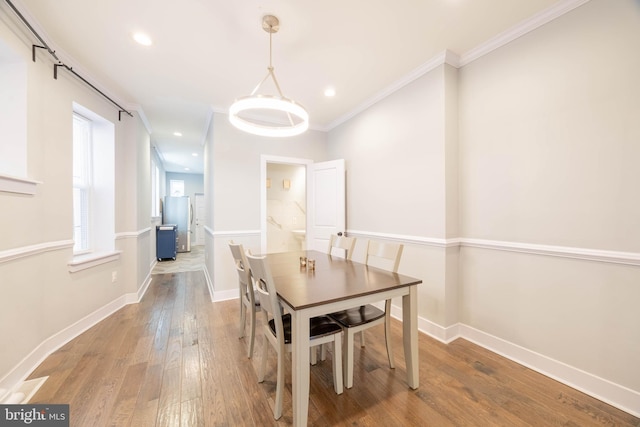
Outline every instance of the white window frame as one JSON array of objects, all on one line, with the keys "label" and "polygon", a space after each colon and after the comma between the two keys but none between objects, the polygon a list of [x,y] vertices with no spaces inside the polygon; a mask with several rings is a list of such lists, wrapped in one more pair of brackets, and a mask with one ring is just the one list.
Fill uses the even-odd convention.
[{"label": "white window frame", "polygon": [[[80,248],[76,251],[74,246],[73,259],[68,262],[69,271],[73,273],[120,259],[121,251],[115,251],[115,125],[92,111],[74,102],[73,107],[74,117],[78,115],[91,122],[91,148],[88,163],[91,169],[90,179],[91,189],[89,193],[88,218],[85,222],[89,234],[87,247]],[[77,184],[85,185],[84,181]]]},{"label": "white window frame", "polygon": [[154,159],[152,159],[151,164],[151,185],[152,189],[151,194],[151,217],[160,217],[160,169]]},{"label": "white window frame", "polygon": [[175,180],[171,179],[170,182],[170,196],[174,197],[178,197],[185,196],[185,184],[184,180]]},{"label": "white window frame", "polygon": [[74,255],[86,254],[92,251],[91,213],[92,209],[93,176],[93,125],[92,121],[74,111],[73,117],[73,217]]}]

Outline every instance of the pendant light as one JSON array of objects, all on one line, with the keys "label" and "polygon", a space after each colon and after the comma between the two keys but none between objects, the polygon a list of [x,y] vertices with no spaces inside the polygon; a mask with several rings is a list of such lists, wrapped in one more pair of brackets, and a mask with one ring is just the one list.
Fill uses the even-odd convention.
[{"label": "pendant light", "polygon": [[[268,73],[256,87],[249,96],[238,98],[229,109],[229,120],[236,128],[252,134],[270,137],[283,137],[299,135],[307,130],[309,126],[309,115],[303,106],[290,99],[284,97],[275,75],[272,63],[272,35],[279,30],[279,19],[272,15],[263,16],[262,27],[269,35],[269,60]],[[277,88],[278,95],[259,94],[258,91],[270,77]]]}]

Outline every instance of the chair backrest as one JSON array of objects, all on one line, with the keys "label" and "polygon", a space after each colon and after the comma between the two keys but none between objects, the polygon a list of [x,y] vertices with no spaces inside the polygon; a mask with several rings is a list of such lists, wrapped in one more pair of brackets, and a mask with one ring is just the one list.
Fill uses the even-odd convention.
[{"label": "chair backrest", "polygon": [[277,294],[275,286],[266,257],[262,256],[254,256],[248,253],[246,257],[249,263],[251,271],[251,275],[255,284],[255,288],[259,298],[261,308],[266,313],[267,319],[270,315],[274,320],[276,328],[276,335],[279,340],[282,339],[284,344],[284,330],[282,320],[282,311]]},{"label": "chair backrest", "polygon": [[239,286],[241,287],[242,295],[249,294],[251,299],[253,296],[253,288],[251,280],[251,274],[248,262],[246,258],[244,249],[242,244],[237,244],[230,240],[229,244],[232,254],[239,279]]},{"label": "chair backrest", "polygon": [[403,244],[392,243],[373,241],[370,240],[367,245],[367,249],[365,259],[365,264],[380,268],[384,268],[393,272],[397,272],[399,265],[403,249]]},{"label": "chair backrest", "polygon": [[328,251],[328,255],[334,255],[339,252],[342,257],[343,253],[345,259],[350,260],[353,254],[353,251],[355,247],[356,239],[354,238],[344,236],[330,235],[330,241]]}]

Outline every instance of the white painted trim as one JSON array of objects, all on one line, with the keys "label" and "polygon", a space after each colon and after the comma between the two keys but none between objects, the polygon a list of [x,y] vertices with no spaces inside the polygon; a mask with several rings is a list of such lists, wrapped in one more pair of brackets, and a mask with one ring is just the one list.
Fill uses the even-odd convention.
[{"label": "white painted trim", "polygon": [[231,290],[226,290],[216,291],[214,292],[212,300],[213,302],[217,302],[235,299],[239,299],[238,289],[229,289]]},{"label": "white painted trim", "polygon": [[71,273],[73,273],[107,263],[119,260],[122,253],[122,251],[112,251],[106,252],[94,253],[77,257],[68,262],[68,268]]},{"label": "white painted trim", "polygon": [[[448,327],[441,326],[423,317],[418,317],[418,324],[419,331],[443,343],[447,344],[457,339],[462,338],[524,366],[620,409],[640,418],[640,392],[630,389],[566,364],[479,330],[467,325],[459,323]],[[402,307],[392,306],[391,316],[402,322]]]},{"label": "white painted trim", "polygon": [[21,258],[37,255],[45,252],[58,250],[72,248],[74,244],[73,240],[65,240],[61,241],[58,241],[42,243],[8,250],[0,251],[0,263],[11,261]]},{"label": "white painted trim", "polygon": [[447,239],[374,232],[355,230],[347,230],[347,235],[352,237],[384,239],[402,243],[444,248],[459,247],[477,248],[558,257],[627,265],[640,266],[640,253],[581,248],[513,242],[466,238],[459,238]]},{"label": "white painted trim", "polygon": [[147,118],[141,105],[137,104],[129,104],[128,106],[127,104],[127,109],[131,111],[136,111],[138,114],[140,119],[145,127],[146,130],[149,135],[152,135],[153,133],[150,123]]},{"label": "white painted trim", "polygon": [[12,176],[8,175],[0,174],[0,192],[14,193],[18,194],[35,195],[37,189],[37,185],[42,184],[42,182],[29,179]]},{"label": "white painted trim", "polygon": [[640,253],[624,252],[569,247],[512,242],[497,241],[477,239],[472,239],[462,238],[460,246],[524,253],[585,260],[618,264],[622,264],[640,266]]},{"label": "white painted trim", "polygon": [[384,89],[364,101],[349,112],[339,117],[320,130],[327,132],[342,124],[408,84],[441,65],[446,63],[456,68],[462,67],[481,57],[538,28],[574,9],[588,2],[590,0],[562,0],[557,3],[535,15],[525,20],[508,30],[490,39],[461,55],[449,50],[445,50]]},{"label": "white painted trim", "polygon": [[501,33],[478,46],[463,54],[460,59],[460,66],[464,66],[485,55],[538,28],[550,22],[572,10],[588,2],[590,0],[564,0],[557,3],[535,15],[525,20],[508,30]]},{"label": "white painted trim", "polygon": [[213,231],[211,232],[212,236],[217,237],[223,237],[246,236],[255,235],[259,236],[261,232],[260,230],[230,230],[228,231]]},{"label": "white painted trim", "polygon": [[627,388],[543,355],[504,340],[466,325],[460,324],[459,328],[461,337],[524,366],[596,398],[640,418],[640,392]]},{"label": "white painted trim", "polygon": [[395,242],[431,246],[440,247],[442,248],[459,246],[459,239],[448,239],[427,237],[403,235],[388,233],[371,232],[356,230],[347,230],[347,235],[351,237],[370,238],[376,238],[395,241]]},{"label": "white painted trim", "polygon": [[209,273],[206,263],[205,264],[203,270],[205,277],[205,278],[207,285],[208,291],[209,289],[210,301],[213,302],[214,300],[214,290],[213,281]]},{"label": "white painted trim", "polygon": [[116,233],[115,236],[115,240],[125,239],[130,238],[137,238],[146,233],[148,233],[151,231],[151,227],[147,227],[147,228],[137,231],[129,232],[124,232]]},{"label": "white painted trim", "polygon": [[325,131],[328,131],[349,120],[402,88],[417,79],[429,72],[446,63],[457,68],[460,66],[460,59],[457,54],[449,50],[445,50],[428,61],[407,74],[400,79],[370,97],[349,112],[330,122]]},{"label": "white painted trim", "polygon": [[49,355],[63,346],[87,330],[128,304],[139,302],[146,292],[151,282],[151,275],[149,274],[142,285],[136,293],[125,294],[119,297],[69,326],[54,334],[40,343],[35,349],[24,358],[0,380],[0,389],[13,390],[29,376]]}]

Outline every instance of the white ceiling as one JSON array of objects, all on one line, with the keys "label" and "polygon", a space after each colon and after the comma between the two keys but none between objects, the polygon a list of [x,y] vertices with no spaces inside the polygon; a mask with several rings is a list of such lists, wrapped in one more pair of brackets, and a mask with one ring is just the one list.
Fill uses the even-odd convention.
[{"label": "white ceiling", "polygon": [[[280,31],[273,36],[273,65],[284,95],[304,105],[310,113],[312,129],[328,130],[368,101],[448,49],[460,57],[500,34],[562,5],[577,1],[537,0],[291,0],[101,0],[11,0],[58,53],[62,60],[126,107],[140,107],[150,126],[152,141],[163,156],[167,171],[183,172],[188,166],[192,173],[202,173],[203,142],[212,111],[226,111],[235,98],[249,94],[266,73],[269,60],[269,36],[261,27],[262,15],[272,14],[280,18]],[[145,31],[153,40],[153,46],[144,47],[131,40],[133,31]],[[324,97],[323,92],[330,85],[338,93],[332,98]],[[176,131],[182,132],[182,137],[173,136]]]}]

